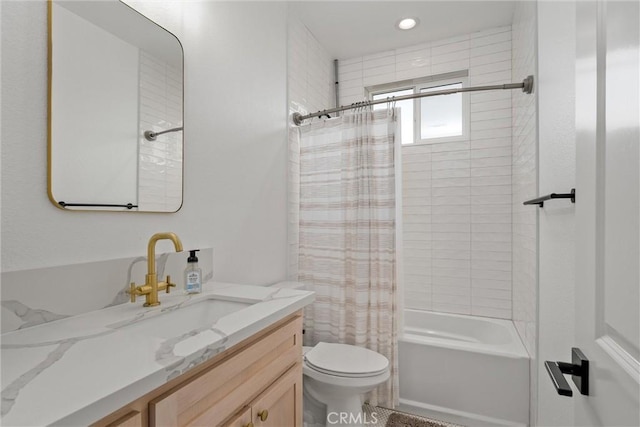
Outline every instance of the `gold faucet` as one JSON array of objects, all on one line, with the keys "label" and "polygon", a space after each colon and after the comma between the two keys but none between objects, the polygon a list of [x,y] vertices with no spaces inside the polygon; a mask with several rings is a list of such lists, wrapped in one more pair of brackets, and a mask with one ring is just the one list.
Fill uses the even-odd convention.
[{"label": "gold faucet", "polygon": [[176,285],[170,282],[170,276],[167,274],[166,281],[158,283],[157,276],[155,258],[155,246],[158,240],[171,240],[177,253],[183,251],[182,243],[178,236],[173,232],[155,233],[150,239],[148,245],[148,272],[145,278],[145,284],[137,287],[135,283],[131,283],[129,293],[133,304],[136,300],[136,296],[140,296],[144,295],[146,299],[144,306],[149,307],[160,305],[158,296],[158,292],[164,290],[169,293],[171,287],[176,287]]}]

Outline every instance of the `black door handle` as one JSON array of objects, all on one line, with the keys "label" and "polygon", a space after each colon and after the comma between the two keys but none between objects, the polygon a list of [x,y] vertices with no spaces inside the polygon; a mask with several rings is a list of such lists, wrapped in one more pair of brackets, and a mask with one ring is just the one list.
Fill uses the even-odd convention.
[{"label": "black door handle", "polygon": [[550,376],[555,388],[559,395],[572,397],[573,393],[571,387],[564,377],[564,374],[571,374],[573,381],[582,395],[589,395],[589,361],[579,348],[572,348],[572,363],[545,361],[545,367]]}]

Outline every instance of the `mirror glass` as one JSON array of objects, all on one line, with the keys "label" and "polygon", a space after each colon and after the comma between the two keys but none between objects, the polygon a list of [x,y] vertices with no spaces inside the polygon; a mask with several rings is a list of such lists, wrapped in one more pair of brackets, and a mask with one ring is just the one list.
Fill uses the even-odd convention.
[{"label": "mirror glass", "polygon": [[100,210],[174,212],[182,206],[183,179],[183,53],[181,44],[175,36],[127,5],[117,0],[95,1],[54,1],[49,2],[50,13],[49,20],[49,198],[57,207],[73,210]]}]

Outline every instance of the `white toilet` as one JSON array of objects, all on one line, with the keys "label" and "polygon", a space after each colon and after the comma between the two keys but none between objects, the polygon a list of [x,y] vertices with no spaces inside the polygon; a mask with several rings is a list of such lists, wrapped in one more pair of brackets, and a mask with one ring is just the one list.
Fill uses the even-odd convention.
[{"label": "white toilet", "polygon": [[[390,372],[388,359],[375,351],[351,345],[320,342],[312,347],[303,347],[303,378],[305,426],[335,426],[339,425],[362,426],[366,421],[362,412],[363,395],[388,380]],[[291,281],[276,283],[272,287],[299,289],[305,289],[305,284]]]},{"label": "white toilet", "polygon": [[388,359],[377,352],[368,349],[345,344],[324,343],[320,342],[315,347],[303,347],[303,385],[305,402],[315,409],[305,408],[305,413],[310,410],[314,410],[313,419],[327,426],[344,425],[356,426],[362,425],[365,421],[362,411],[363,395],[386,381],[390,376]]}]

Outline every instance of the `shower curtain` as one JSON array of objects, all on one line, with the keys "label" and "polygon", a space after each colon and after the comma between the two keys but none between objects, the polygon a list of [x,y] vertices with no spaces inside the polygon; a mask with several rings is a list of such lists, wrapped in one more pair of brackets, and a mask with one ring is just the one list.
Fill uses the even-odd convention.
[{"label": "shower curtain", "polygon": [[320,341],[350,344],[375,350],[389,359],[391,378],[367,396],[369,403],[393,408],[398,402],[397,336],[398,322],[398,289],[396,275],[396,208],[395,159],[399,114],[394,108],[373,111],[366,109],[346,114],[341,117],[305,125],[290,131],[290,224],[292,232],[290,239],[292,279],[302,282],[316,292],[316,301],[305,309],[305,345],[313,345]]}]

